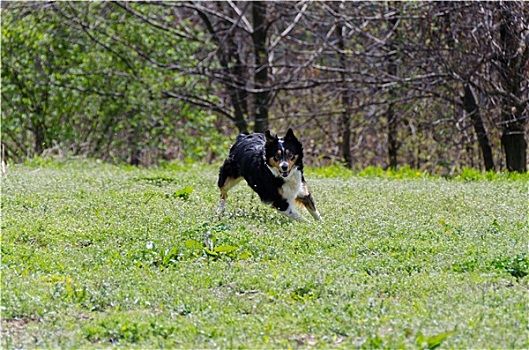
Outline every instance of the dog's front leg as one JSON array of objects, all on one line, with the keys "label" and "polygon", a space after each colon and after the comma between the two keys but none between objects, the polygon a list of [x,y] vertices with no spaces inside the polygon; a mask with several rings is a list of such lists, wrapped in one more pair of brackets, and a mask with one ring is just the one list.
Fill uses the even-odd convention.
[{"label": "dog's front leg", "polygon": [[314,200],[310,194],[307,195],[303,196],[301,196],[296,198],[296,201],[305,207],[313,217],[316,220],[321,220],[321,217],[318,211],[315,206]]},{"label": "dog's front leg", "polygon": [[303,216],[293,207],[289,207],[288,209],[284,211],[280,211],[280,213],[291,219],[304,222],[308,222],[308,220]]},{"label": "dog's front leg", "polygon": [[286,201],[281,201],[283,202],[278,204],[280,205],[274,205],[278,210],[280,213],[289,218],[295,220],[299,221],[308,222],[309,221],[298,212],[293,204]]}]

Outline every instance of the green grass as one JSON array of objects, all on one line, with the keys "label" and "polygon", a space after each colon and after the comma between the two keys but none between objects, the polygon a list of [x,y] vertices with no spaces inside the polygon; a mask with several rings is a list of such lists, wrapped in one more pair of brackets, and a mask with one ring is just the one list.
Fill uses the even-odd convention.
[{"label": "green grass", "polygon": [[103,165],[88,161],[50,162],[39,160],[20,166],[11,165],[2,181],[2,246],[1,280],[2,348],[98,348],[116,346],[131,348],[436,348],[529,348],[529,333],[528,176],[484,176],[476,173],[448,180],[407,170],[393,173],[374,169],[355,174],[339,168],[308,169],[306,176],[324,222],[292,223],[261,203],[244,182],[231,191],[225,218],[219,222],[213,213],[219,196],[216,186],[217,167],[197,164],[174,164],[151,170]]}]

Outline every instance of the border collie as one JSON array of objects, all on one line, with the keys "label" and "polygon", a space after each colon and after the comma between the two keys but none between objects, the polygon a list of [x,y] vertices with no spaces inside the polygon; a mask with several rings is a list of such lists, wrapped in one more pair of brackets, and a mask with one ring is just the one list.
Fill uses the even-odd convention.
[{"label": "border collie", "polygon": [[314,200],[309,192],[303,173],[303,150],[302,145],[295,136],[291,128],[283,138],[273,134],[268,130],[264,133],[239,134],[235,143],[230,150],[230,154],[220,168],[218,183],[220,190],[220,202],[217,208],[217,214],[221,215],[225,210],[228,191],[244,178],[248,184],[259,196],[263,203],[271,205],[288,218],[301,221],[307,221],[294,206],[294,201],[305,207],[315,220],[322,220],[315,206]]}]

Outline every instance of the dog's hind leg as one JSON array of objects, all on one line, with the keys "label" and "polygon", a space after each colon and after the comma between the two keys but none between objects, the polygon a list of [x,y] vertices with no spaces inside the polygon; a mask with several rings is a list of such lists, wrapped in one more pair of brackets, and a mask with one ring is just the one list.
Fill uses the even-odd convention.
[{"label": "dog's hind leg", "polygon": [[222,186],[220,186],[220,190],[221,192],[220,196],[220,200],[216,211],[218,215],[222,215],[225,211],[226,203],[228,195],[228,191],[236,185],[242,180],[242,177],[237,178],[227,177],[224,182]]},{"label": "dog's hind leg", "polygon": [[220,200],[216,210],[217,215],[222,215],[224,212],[226,207],[226,203],[228,195],[228,191],[236,185],[242,180],[242,177],[239,177],[237,173],[237,169],[235,168],[231,158],[227,158],[223,165],[220,169],[219,174],[218,186],[220,190]]}]

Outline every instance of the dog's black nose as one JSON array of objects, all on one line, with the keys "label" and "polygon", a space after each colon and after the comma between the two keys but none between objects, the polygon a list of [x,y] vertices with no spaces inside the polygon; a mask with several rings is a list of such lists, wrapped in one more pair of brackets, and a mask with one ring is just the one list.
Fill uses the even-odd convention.
[{"label": "dog's black nose", "polygon": [[282,163],[280,166],[283,171],[289,170],[288,169],[288,164],[286,163]]}]

